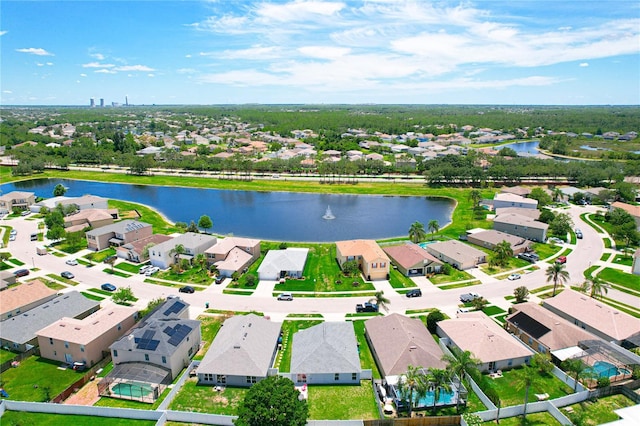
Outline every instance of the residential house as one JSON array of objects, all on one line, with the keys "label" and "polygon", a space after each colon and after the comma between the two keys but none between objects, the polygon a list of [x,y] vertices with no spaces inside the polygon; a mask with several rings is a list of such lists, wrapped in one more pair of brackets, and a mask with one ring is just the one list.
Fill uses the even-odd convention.
[{"label": "residential house", "polygon": [[522,208],[537,209],[538,205],[538,201],[534,199],[526,198],[519,195],[514,194],[510,193],[499,193],[494,196],[493,203],[494,209],[506,207],[517,207]]},{"label": "residential house", "polygon": [[468,231],[467,236],[467,241],[473,244],[492,250],[494,250],[497,245],[505,241],[506,241],[510,246],[515,256],[528,250],[532,243],[532,242],[524,238],[498,231],[494,230],[482,230],[477,232],[472,232]]},{"label": "residential house", "polygon": [[623,345],[626,339],[640,332],[640,319],[634,317],[596,299],[570,289],[566,289],[554,297],[543,300],[543,306],[552,312],[608,342],[614,342],[619,345]]},{"label": "residential house", "polygon": [[199,384],[207,384],[219,386],[233,386],[248,387],[269,376],[277,374],[277,369],[272,369],[278,349],[278,340],[280,336],[281,323],[273,322],[255,314],[233,316],[226,320],[211,345],[197,369],[198,380]]},{"label": "residential house", "polygon": [[87,241],[88,249],[98,251],[114,246],[118,247],[131,242],[150,236],[152,233],[152,225],[134,220],[125,220],[88,231],[85,233]]},{"label": "residential house", "polygon": [[83,319],[78,319],[65,317],[42,329],[37,332],[38,343],[40,350],[40,354],[43,358],[72,364],[76,362],[81,362],[88,366],[92,366],[103,358],[108,351],[110,345],[130,329],[135,323],[137,315],[137,309],[130,307],[112,305],[106,308],[102,309]]},{"label": "residential house", "polygon": [[640,230],[640,205],[633,205],[618,201],[614,201],[610,206],[610,212],[618,208],[619,208],[625,211],[631,215],[635,219],[637,229]]},{"label": "residential house", "polygon": [[189,365],[191,357],[198,351],[201,342],[200,321],[188,319],[188,304],[178,298],[170,298],[139,322],[135,328],[115,342],[109,347],[114,365],[114,371],[119,364],[140,364],[160,367],[171,380],[175,379],[182,369]]},{"label": "residential house", "polygon": [[560,361],[565,360],[556,357],[556,351],[561,351],[573,347],[577,347],[580,341],[597,339],[594,335],[564,319],[536,303],[529,302],[512,305],[514,312],[506,317],[505,329],[513,334],[528,346],[537,352],[550,354]]},{"label": "residential house", "polygon": [[640,275],[640,249],[637,249],[634,253],[633,257],[632,270],[632,274],[636,275]]},{"label": "residential house", "polygon": [[133,262],[138,263],[146,262],[149,258],[148,250],[144,251],[147,246],[151,247],[173,239],[173,238],[167,235],[159,234],[152,234],[150,236],[128,243],[116,248],[116,255],[120,258]]},{"label": "residential house", "polygon": [[359,384],[362,377],[362,372],[359,355],[358,344],[352,322],[324,322],[312,327],[296,332],[293,337],[291,361],[290,365],[291,379],[297,384]]},{"label": "residential house", "polygon": [[234,237],[228,237],[217,241],[217,243],[205,250],[208,265],[215,265],[220,276],[231,277],[234,272],[241,272],[247,268],[259,258],[261,253],[260,244],[260,240],[254,239]]},{"label": "residential house", "polygon": [[513,207],[505,207],[499,208],[494,210],[495,216],[499,216],[503,214],[517,214],[528,217],[534,220],[538,220],[540,216],[541,211],[537,209],[533,209]]},{"label": "residential house", "polygon": [[308,248],[287,248],[283,250],[271,250],[267,253],[257,271],[260,280],[276,280],[287,277],[294,278],[302,278],[309,250]]},{"label": "residential house", "polygon": [[385,247],[383,250],[389,257],[399,272],[408,277],[413,276],[423,276],[441,272],[443,262],[439,260],[417,244],[409,243],[401,245]]},{"label": "residential house", "polygon": [[[206,234],[187,232],[164,242],[151,247],[149,255],[152,265],[162,269],[168,268],[179,259],[186,259],[190,261],[198,254],[204,254],[206,250],[216,244],[217,238],[214,236]],[[180,245],[184,248],[184,252],[180,254],[175,252],[175,248]]]},{"label": "residential house", "polygon": [[457,269],[464,270],[472,268],[481,263],[486,263],[486,253],[461,242],[454,240],[448,240],[427,245],[425,248],[429,253],[438,259],[449,264]]},{"label": "residential house", "polygon": [[108,210],[108,199],[102,197],[91,195],[85,195],[80,197],[65,197],[58,202],[64,206],[70,205],[72,204],[77,206],[79,210],[95,209]]},{"label": "residential house", "polygon": [[464,351],[469,351],[482,362],[478,367],[480,371],[489,371],[514,368],[529,362],[534,353],[521,342],[481,311],[459,314],[458,318],[445,320],[438,322],[437,334],[448,347],[454,347]]},{"label": "residential house", "polygon": [[1,322],[2,333],[0,337],[0,346],[6,346],[16,351],[24,352],[38,345],[37,332],[47,326],[64,317],[82,319],[97,311],[100,307],[100,303],[87,298],[77,291],[73,291],[59,296],[18,315]]},{"label": "residential house", "polygon": [[409,366],[428,368],[435,368],[444,369],[447,365],[442,359],[444,353],[438,344],[431,335],[421,320],[394,313],[389,315],[371,318],[365,322],[365,336],[382,377],[387,378],[391,376],[400,376],[406,373]]},{"label": "residential house", "polygon": [[1,272],[0,270],[0,291],[7,289],[10,286],[16,283],[17,279],[15,275],[11,272],[6,270],[2,270]]},{"label": "residential house", "polygon": [[38,279],[13,286],[0,293],[0,321],[16,316],[45,303],[53,299],[57,296],[57,291],[51,289]]},{"label": "residential house", "polygon": [[389,275],[390,260],[387,255],[374,240],[349,240],[336,242],[336,259],[341,267],[348,261],[356,261],[366,280],[381,280],[388,279]]},{"label": "residential house", "polygon": [[531,192],[531,188],[524,187],[520,186],[515,186],[513,187],[505,187],[501,188],[501,192],[504,193],[508,193],[517,195],[521,197],[527,197]]},{"label": "residential house", "polygon": [[13,191],[0,196],[0,214],[5,213],[11,213],[15,207],[20,210],[26,210],[35,203],[35,194],[30,192]]},{"label": "residential house", "polygon": [[[64,217],[64,226],[66,232],[78,232],[90,227],[91,228],[98,228],[109,225],[114,224],[114,218],[113,213],[108,210],[98,209],[85,209]],[[117,218],[117,210],[115,213]]]},{"label": "residential house", "polygon": [[545,242],[547,238],[547,232],[549,225],[543,222],[538,221],[523,215],[512,213],[498,215],[494,219],[494,230],[521,237],[532,241]]}]

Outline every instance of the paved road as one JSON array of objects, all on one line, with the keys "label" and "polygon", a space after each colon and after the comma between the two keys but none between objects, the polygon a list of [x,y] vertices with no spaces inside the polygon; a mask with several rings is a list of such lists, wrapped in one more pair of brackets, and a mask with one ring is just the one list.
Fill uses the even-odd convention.
[{"label": "paved road", "polygon": [[[57,275],[66,270],[71,271],[80,285],[63,290],[67,291],[99,288],[102,283],[109,282],[119,287],[130,286],[138,300],[137,306],[143,307],[154,298],[179,294],[175,288],[144,283],[144,276],[136,275],[126,278],[109,275],[102,271],[111,267],[104,264],[98,264],[91,268],[80,265],[70,266],[63,263],[68,259],[81,256],[85,251],[72,256],[59,257],[51,254],[42,256],[36,255],[36,246],[44,244],[30,241],[30,234],[37,231],[37,221],[28,218],[2,219],[0,225],[10,225],[19,231],[16,241],[10,242],[9,249],[13,256],[25,263],[25,267],[39,269],[27,278],[53,273]],[[222,294],[222,290],[230,281],[226,280],[222,285],[211,284],[207,289],[194,293],[179,295],[192,305],[192,315],[196,315],[204,310],[205,303],[209,302],[210,308],[237,311],[261,311],[275,319],[282,319],[289,313],[321,313],[329,320],[343,320],[345,314],[354,312],[354,304],[366,301],[368,297],[335,297],[327,298],[297,297],[292,301],[277,301],[272,295],[274,283],[261,282],[252,296]],[[576,226],[582,230],[584,237],[574,246],[568,245],[574,250],[568,255],[567,267],[572,285],[580,285],[584,280],[583,271],[592,265],[599,264],[603,252],[614,250],[605,248],[602,240],[603,236],[579,218],[581,213],[597,211],[595,207],[589,206],[583,207],[573,206],[565,211],[570,214]],[[408,309],[416,309],[438,307],[450,316],[454,316],[459,303],[459,295],[468,289],[440,290],[423,278],[419,278],[415,280],[423,291],[423,297],[410,299],[396,293],[386,281],[375,282],[376,290],[383,290],[390,301],[390,312],[404,313]],[[483,273],[478,269],[470,271],[483,283],[473,287],[473,291],[479,292],[493,304],[506,309],[511,305],[503,296],[512,295],[515,287],[523,285],[530,289],[538,288],[547,285],[545,271],[549,264],[541,261],[538,270],[524,274],[520,280],[510,281],[504,279],[498,280]],[[607,296],[633,306],[640,306],[640,298],[611,289]],[[629,272],[630,268],[619,265],[609,265]],[[531,300],[538,300],[534,295]]]}]

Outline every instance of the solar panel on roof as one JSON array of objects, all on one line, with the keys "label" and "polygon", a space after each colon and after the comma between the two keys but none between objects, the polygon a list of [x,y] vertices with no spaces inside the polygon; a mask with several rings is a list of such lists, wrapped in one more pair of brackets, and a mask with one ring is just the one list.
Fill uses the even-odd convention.
[{"label": "solar panel on roof", "polygon": [[168,343],[174,346],[179,345],[184,339],[193,329],[189,326],[177,324],[174,330],[173,334],[169,340]]},{"label": "solar panel on roof", "polygon": [[173,335],[174,331],[174,329],[170,327],[167,327],[162,331],[166,334],[170,336]]},{"label": "solar panel on roof", "polygon": [[181,311],[185,306],[185,304],[179,301],[175,301],[163,314],[167,316],[173,313],[177,313]]},{"label": "solar panel on roof", "polygon": [[532,318],[523,312],[519,312],[509,320],[534,338],[537,339],[551,331],[550,329],[536,320]]},{"label": "solar panel on roof", "polygon": [[143,334],[142,339],[152,339],[155,334],[155,330],[146,330]]}]

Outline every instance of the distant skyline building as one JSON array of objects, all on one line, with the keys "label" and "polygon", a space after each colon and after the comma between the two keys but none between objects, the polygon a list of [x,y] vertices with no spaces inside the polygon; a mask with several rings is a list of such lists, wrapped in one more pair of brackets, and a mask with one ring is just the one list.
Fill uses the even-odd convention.
[{"label": "distant skyline building", "polygon": [[128,103],[128,96],[125,96],[125,106],[126,106],[130,105]]},{"label": "distant skyline building", "polygon": [[95,98],[90,98],[90,107],[93,108],[95,107]]},{"label": "distant skyline building", "polygon": [[105,104],[104,102],[104,98],[100,98],[100,107],[103,108],[104,108]]}]

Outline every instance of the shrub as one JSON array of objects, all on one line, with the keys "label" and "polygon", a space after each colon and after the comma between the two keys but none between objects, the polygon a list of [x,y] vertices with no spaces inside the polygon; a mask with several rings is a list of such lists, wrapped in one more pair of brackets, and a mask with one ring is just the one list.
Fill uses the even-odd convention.
[{"label": "shrub", "polygon": [[431,334],[436,332],[437,324],[440,321],[444,320],[445,318],[444,314],[440,311],[439,310],[435,310],[431,312],[430,312],[427,317],[427,327]]},{"label": "shrub", "polygon": [[599,377],[597,381],[597,386],[598,388],[602,388],[610,386],[610,381],[609,377]]}]

